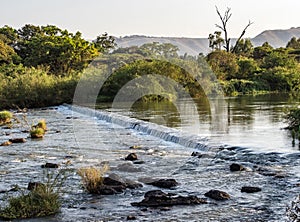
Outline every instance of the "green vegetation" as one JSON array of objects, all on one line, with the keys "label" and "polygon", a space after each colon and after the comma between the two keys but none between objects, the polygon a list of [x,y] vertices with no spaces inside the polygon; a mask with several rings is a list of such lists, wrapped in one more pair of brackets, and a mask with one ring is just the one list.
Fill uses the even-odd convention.
[{"label": "green vegetation", "polygon": [[47,128],[46,121],[43,119],[39,121],[38,124],[31,127],[30,134],[31,138],[43,138],[46,131],[47,131]]},{"label": "green vegetation", "polygon": [[286,116],[286,120],[288,121],[288,128],[291,132],[292,136],[293,144],[295,144],[295,140],[298,139],[300,142],[300,108],[294,108],[293,110],[292,108]]},{"label": "green vegetation", "polygon": [[10,122],[12,117],[13,117],[13,114],[11,112],[7,111],[1,111],[0,114],[0,124],[6,124]]},{"label": "green vegetation", "polygon": [[48,185],[43,186],[38,186],[27,194],[23,193],[17,197],[13,197],[8,200],[8,205],[5,209],[0,209],[0,219],[8,220],[15,219],[20,219],[38,217],[52,215],[58,212],[60,208],[60,204],[59,197],[58,193],[54,191],[52,186]]},{"label": "green vegetation", "polygon": [[[171,79],[178,83],[187,93],[196,98],[202,98],[208,94],[214,94],[220,90],[215,83],[212,70],[220,82],[226,95],[251,94],[275,92],[283,92],[292,93],[300,91],[300,39],[292,38],[285,48],[274,49],[266,42],[262,46],[254,47],[249,39],[242,38],[251,22],[247,25],[234,45],[232,45],[227,30],[227,25],[231,15],[229,8],[223,17],[216,9],[223,25],[216,25],[220,29],[209,36],[209,45],[212,50],[207,56],[200,54],[194,57],[186,55],[180,56],[178,52],[178,47],[168,43],[148,43],[138,47],[119,48],[112,52],[116,45],[114,38],[106,33],[98,36],[91,42],[84,40],[80,32],[72,33],[52,25],[38,26],[28,24],[17,30],[8,26],[0,27],[0,109],[9,108],[40,107],[56,105],[72,102],[77,83],[81,79],[87,79],[87,85],[86,90],[92,90],[100,79],[106,79],[107,73],[113,73],[105,82],[99,93],[98,101],[112,101],[122,87],[132,80],[138,80],[130,86],[136,90],[127,90],[134,95],[138,89],[146,95],[142,99],[150,100],[177,99],[179,89],[165,79]],[[91,61],[94,61],[96,70],[91,72],[84,72]],[[143,79],[148,80],[147,84],[141,84]],[[103,56],[96,59],[99,54]],[[196,73],[197,77],[190,75]],[[156,78],[160,76],[165,78]]]},{"label": "green vegetation", "polygon": [[83,185],[86,190],[90,193],[97,193],[98,188],[103,185],[103,178],[105,173],[109,170],[109,166],[105,164],[105,165],[100,168],[90,167],[85,168],[81,168],[78,170],[78,174],[81,176]]}]

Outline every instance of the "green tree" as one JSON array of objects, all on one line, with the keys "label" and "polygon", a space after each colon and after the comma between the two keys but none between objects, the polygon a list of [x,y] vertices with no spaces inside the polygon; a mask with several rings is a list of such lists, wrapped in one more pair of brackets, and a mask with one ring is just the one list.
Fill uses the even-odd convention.
[{"label": "green tree", "polygon": [[106,53],[113,49],[118,45],[115,42],[115,38],[113,36],[109,36],[108,33],[105,32],[104,34],[97,36],[95,40],[93,42],[98,51],[102,53]]}]

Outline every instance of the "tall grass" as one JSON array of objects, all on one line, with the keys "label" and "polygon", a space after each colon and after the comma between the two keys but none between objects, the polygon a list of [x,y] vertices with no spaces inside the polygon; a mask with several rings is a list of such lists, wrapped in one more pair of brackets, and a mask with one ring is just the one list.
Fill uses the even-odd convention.
[{"label": "tall grass", "polygon": [[52,75],[46,69],[40,68],[31,68],[20,66],[12,65],[9,67],[0,67],[0,108],[33,107],[39,107],[57,105],[66,102],[72,102],[73,95],[76,87],[78,76],[76,75],[64,77]]},{"label": "tall grass", "polygon": [[109,166],[105,164],[102,168],[89,167],[85,168],[81,168],[78,170],[78,174],[81,176],[83,185],[86,190],[90,193],[97,193],[97,188],[98,190],[99,186],[103,185],[104,175],[109,169]]}]

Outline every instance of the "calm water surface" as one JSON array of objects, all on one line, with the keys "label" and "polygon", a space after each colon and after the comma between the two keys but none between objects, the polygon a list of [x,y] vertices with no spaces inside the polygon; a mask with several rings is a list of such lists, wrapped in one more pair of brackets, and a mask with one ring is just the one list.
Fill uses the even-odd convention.
[{"label": "calm water surface", "polygon": [[[177,106],[169,102],[137,102],[130,109],[121,107],[117,109],[110,108],[108,110],[147,121],[179,129],[192,134],[197,134],[208,139],[212,142],[234,146],[240,146],[251,149],[255,151],[270,152],[294,152],[299,147],[293,147],[291,141],[291,137],[288,131],[283,129],[288,125],[283,118],[289,107],[300,105],[299,99],[292,99],[287,95],[273,94],[271,95],[245,96],[225,98],[224,104],[221,104],[220,112],[212,114],[209,102],[201,100],[194,100],[195,104],[185,100],[179,101]],[[193,108],[194,104],[197,108],[197,114]],[[217,121],[212,117],[219,115]],[[216,121],[221,126],[215,127]]]}]

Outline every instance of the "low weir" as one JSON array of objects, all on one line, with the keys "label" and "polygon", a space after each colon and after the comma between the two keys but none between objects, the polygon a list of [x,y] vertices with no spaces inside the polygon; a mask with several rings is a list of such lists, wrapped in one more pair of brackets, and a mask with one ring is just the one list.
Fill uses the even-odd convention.
[{"label": "low weir", "polygon": [[171,128],[153,123],[125,116],[115,113],[102,110],[95,110],[91,108],[73,105],[68,105],[64,105],[75,112],[92,117],[94,117],[99,120],[106,121],[106,122],[118,125],[128,129],[134,130],[145,134],[159,138],[165,141],[171,142],[187,147],[195,149],[204,151],[208,149],[207,143],[207,139],[201,137],[197,135],[193,135],[180,131],[181,130]]}]

